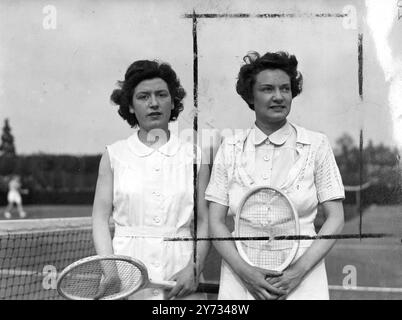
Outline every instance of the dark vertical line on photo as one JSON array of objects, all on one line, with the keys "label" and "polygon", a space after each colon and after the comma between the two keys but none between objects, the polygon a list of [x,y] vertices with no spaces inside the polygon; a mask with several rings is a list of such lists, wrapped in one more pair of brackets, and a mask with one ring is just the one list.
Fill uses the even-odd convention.
[{"label": "dark vertical line on photo", "polygon": [[358,78],[359,96],[362,101],[363,99],[363,35],[364,34],[360,33],[358,35]]},{"label": "dark vertical line on photo", "polygon": [[363,154],[363,129],[360,130],[359,145],[359,189],[356,194],[357,198],[356,200],[358,208],[359,216],[359,229],[360,241],[362,238],[361,239],[362,231],[362,220],[363,216],[362,211],[363,213],[362,206],[362,202],[363,204],[362,198],[362,194],[363,174],[364,165],[363,163],[364,159]]},{"label": "dark vertical line on photo", "polygon": [[194,217],[193,221],[194,227],[193,255],[194,267],[194,279],[196,279],[197,273],[197,226],[197,218],[198,214],[197,205],[198,201],[197,190],[197,175],[198,171],[197,169],[198,153],[197,155],[198,150],[197,146],[198,142],[197,136],[198,132],[198,55],[197,32],[197,19],[195,11],[193,11],[192,29],[193,41],[193,93],[194,107],[193,130],[193,150],[194,154],[193,171],[193,185]]},{"label": "dark vertical line on photo", "polygon": [[[356,201],[358,209],[359,217],[359,234],[361,237],[362,233],[363,211],[362,208],[362,195],[363,173],[363,129],[361,126],[360,130],[359,143],[359,190],[356,194],[357,198]],[[363,34],[359,32],[358,37],[358,81],[359,93],[360,101],[363,102]]]}]

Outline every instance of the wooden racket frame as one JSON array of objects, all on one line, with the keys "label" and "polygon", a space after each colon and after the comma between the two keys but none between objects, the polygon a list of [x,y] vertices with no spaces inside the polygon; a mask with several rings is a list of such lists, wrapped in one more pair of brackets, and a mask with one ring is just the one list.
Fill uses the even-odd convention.
[{"label": "wooden racket frame", "polygon": [[[295,208],[293,204],[285,192],[277,188],[270,186],[263,185],[254,187],[247,191],[241,200],[235,216],[235,227],[234,234],[236,238],[240,238],[239,231],[239,223],[241,210],[249,197],[253,194],[263,189],[269,189],[274,191],[278,193],[284,197],[287,201],[291,208],[295,219],[296,229],[296,235],[300,235],[299,217]],[[291,263],[295,257],[297,253],[300,244],[300,240],[296,239],[294,243],[290,253],[285,261],[279,266],[270,270],[277,271],[282,271],[286,269]],[[235,240],[235,244],[240,256],[249,264],[255,266],[249,259],[244,251],[240,240]]]},{"label": "wooden racket frame", "polygon": [[137,259],[122,255],[96,255],[81,259],[73,263],[68,266],[62,271],[58,277],[57,282],[57,290],[60,295],[65,298],[69,300],[93,300],[93,299],[78,297],[64,292],[61,288],[61,283],[65,276],[69,274],[73,270],[87,263],[95,261],[103,261],[108,260],[121,261],[125,261],[137,267],[141,273],[141,280],[134,286],[129,290],[122,293],[113,295],[105,298],[101,298],[100,300],[117,300],[125,298],[142,289],[147,288],[173,288],[177,284],[173,281],[153,281],[149,279],[148,272],[146,267],[143,262]]}]

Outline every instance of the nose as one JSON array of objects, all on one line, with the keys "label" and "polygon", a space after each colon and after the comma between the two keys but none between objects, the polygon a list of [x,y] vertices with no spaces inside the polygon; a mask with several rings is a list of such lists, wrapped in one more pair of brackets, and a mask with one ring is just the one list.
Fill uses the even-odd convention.
[{"label": "nose", "polygon": [[274,98],[275,100],[279,100],[279,101],[283,100],[283,97],[281,92],[279,88],[277,88],[274,93],[273,99]]},{"label": "nose", "polygon": [[154,109],[157,108],[158,108],[158,103],[155,95],[152,94],[150,97],[149,102],[149,106]]}]

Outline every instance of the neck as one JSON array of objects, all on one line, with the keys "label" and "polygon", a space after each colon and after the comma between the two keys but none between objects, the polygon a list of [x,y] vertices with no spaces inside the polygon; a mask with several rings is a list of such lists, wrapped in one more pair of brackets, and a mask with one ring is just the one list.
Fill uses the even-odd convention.
[{"label": "neck", "polygon": [[286,124],[287,120],[285,118],[283,121],[271,123],[262,122],[257,119],[255,122],[256,126],[265,134],[268,136],[270,135],[281,128]]},{"label": "neck", "polygon": [[170,131],[166,128],[156,128],[149,130],[140,127],[139,131],[138,132],[138,137],[141,142],[146,145],[152,148],[156,149],[163,145],[167,143],[170,137]]}]

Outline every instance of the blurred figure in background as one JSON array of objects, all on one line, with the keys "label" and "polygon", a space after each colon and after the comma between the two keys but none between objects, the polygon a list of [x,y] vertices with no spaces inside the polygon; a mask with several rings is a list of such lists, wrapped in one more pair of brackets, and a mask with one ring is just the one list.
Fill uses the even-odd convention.
[{"label": "blurred figure in background", "polygon": [[13,175],[15,176],[12,176],[8,184],[8,188],[9,190],[7,196],[7,198],[8,204],[4,213],[4,217],[9,220],[12,216],[11,212],[14,206],[17,208],[19,215],[20,218],[26,218],[26,213],[23,209],[22,200],[21,194],[27,194],[29,190],[23,189],[21,187],[21,180],[19,176],[17,175]]}]

